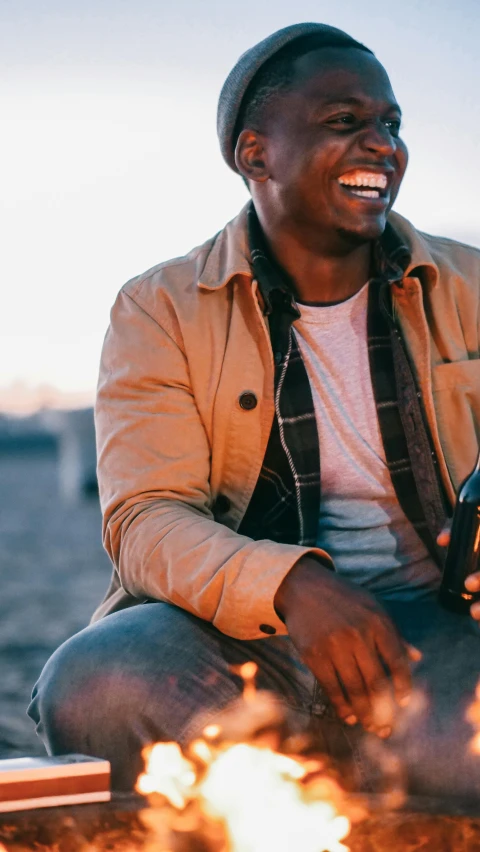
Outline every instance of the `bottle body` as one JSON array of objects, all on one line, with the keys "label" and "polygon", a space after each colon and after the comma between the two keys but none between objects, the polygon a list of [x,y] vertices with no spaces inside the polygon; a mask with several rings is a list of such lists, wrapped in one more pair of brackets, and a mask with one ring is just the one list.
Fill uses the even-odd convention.
[{"label": "bottle body", "polygon": [[480,454],[475,469],[463,483],[458,493],[452,523],[450,543],[448,548],[442,580],[439,592],[439,600],[445,607],[456,612],[468,614],[471,606],[476,600],[480,600],[480,593],[471,593],[464,587],[467,576],[480,570]]}]

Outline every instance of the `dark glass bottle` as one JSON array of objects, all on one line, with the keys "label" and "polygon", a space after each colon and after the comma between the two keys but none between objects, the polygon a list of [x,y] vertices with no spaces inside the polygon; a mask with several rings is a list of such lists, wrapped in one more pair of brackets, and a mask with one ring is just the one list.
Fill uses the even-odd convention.
[{"label": "dark glass bottle", "polygon": [[441,586],[439,592],[439,600],[448,609],[462,613],[468,613],[472,603],[480,599],[480,592],[472,593],[465,588],[465,580],[468,575],[480,570],[480,452],[473,471],[461,485],[458,494],[453,517],[450,543],[448,548]]}]

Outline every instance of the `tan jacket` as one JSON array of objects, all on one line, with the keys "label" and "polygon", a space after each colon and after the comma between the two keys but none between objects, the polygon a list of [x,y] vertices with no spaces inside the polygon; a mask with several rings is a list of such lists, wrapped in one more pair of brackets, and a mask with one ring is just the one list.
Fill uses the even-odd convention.
[{"label": "tan jacket", "polygon": [[[248,259],[245,208],[219,235],[185,257],[164,263],[125,284],[114,305],[102,355],[96,409],[99,487],[104,521],[104,544],[114,564],[112,586],[93,619],[146,599],[169,601],[213,623],[220,631],[243,640],[266,636],[260,625],[274,627],[279,635],[287,631],[273,609],[273,597],[284,576],[308,548],[250,539],[237,533],[260,471],[274,415],[273,384],[274,366],[267,325]],[[412,260],[402,284],[393,288],[394,305],[416,373],[447,492],[453,501],[454,490],[473,466],[480,432],[480,358],[479,354],[480,250],[420,233],[396,213],[390,219],[412,251]],[[251,410],[243,410],[238,399],[245,390],[255,393],[259,404]],[[226,503],[217,496],[227,496],[231,508],[220,514]]]}]

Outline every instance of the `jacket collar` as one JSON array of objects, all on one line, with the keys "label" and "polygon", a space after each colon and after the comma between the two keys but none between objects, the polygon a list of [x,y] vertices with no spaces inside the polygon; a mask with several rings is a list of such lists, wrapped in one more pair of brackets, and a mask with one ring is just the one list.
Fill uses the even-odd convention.
[{"label": "jacket collar", "polygon": [[[411,223],[398,213],[392,212],[389,216],[389,222],[392,226],[408,250],[410,255],[410,259],[404,273],[404,277],[419,277],[422,282],[433,288],[438,284],[440,274],[439,268],[430,251],[425,234],[415,229]],[[424,275],[421,274],[420,270],[424,271]],[[416,275],[417,270],[420,274]]]},{"label": "jacket collar", "polygon": [[[199,276],[198,285],[201,289],[214,290],[223,288],[235,277],[239,276],[251,280],[253,276],[248,237],[248,211],[253,202],[249,201],[235,218],[218,234],[211,247]],[[403,277],[414,277],[418,270],[418,277],[432,287],[438,283],[439,269],[430,252],[424,235],[415,229],[412,224],[398,213],[390,213],[389,222],[398,237],[396,249],[402,246],[404,250],[402,266],[404,270]],[[404,249],[408,249],[408,259]],[[424,269],[424,276],[419,272]]]},{"label": "jacket collar", "polygon": [[210,290],[216,290],[226,286],[235,276],[242,276],[252,279],[253,275],[250,260],[250,253],[248,244],[247,221],[247,213],[251,202],[249,201],[235,218],[228,223],[215,239],[211,248],[207,255],[203,268],[200,272],[198,286],[203,289]]}]

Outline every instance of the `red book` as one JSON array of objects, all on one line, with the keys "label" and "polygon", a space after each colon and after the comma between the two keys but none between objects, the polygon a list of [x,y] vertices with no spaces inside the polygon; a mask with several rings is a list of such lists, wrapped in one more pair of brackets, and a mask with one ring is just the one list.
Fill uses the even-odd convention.
[{"label": "red book", "polygon": [[44,807],[106,801],[110,801],[110,765],[108,761],[78,754],[69,754],[53,757],[26,757],[0,760],[0,812],[5,812]]}]

